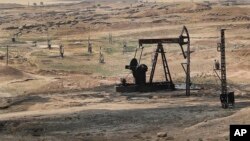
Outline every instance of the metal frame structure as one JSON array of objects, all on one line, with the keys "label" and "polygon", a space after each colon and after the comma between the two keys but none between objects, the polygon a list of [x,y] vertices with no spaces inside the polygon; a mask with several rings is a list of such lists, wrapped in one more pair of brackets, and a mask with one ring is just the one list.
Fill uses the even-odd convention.
[{"label": "metal frame structure", "polygon": [[[235,102],[234,101],[234,92],[228,92],[227,85],[226,65],[226,61],[225,44],[225,30],[227,29],[221,29],[221,39],[220,43],[218,43],[217,47],[217,51],[221,53],[221,63],[220,67],[218,66],[215,67],[214,71],[219,79],[220,79],[221,83],[221,93],[220,97],[221,103],[223,108],[233,107]],[[217,74],[217,70],[221,72],[221,76],[219,76],[218,72]]]},{"label": "metal frame structure", "polygon": [[[181,48],[184,59],[186,59],[186,62],[181,64],[185,72],[186,76],[186,95],[189,96],[190,94],[190,43],[190,39],[188,31],[186,27],[184,26],[182,31],[179,37],[177,38],[170,38],[150,39],[139,39],[139,49],[141,49],[140,57],[139,58],[138,63],[136,59],[137,50],[136,50],[134,59],[131,59],[136,63],[132,63],[132,60],[131,62],[129,66],[126,66],[126,68],[132,70],[134,76],[136,80],[136,77],[134,72],[138,66],[145,64],[140,64],[141,59],[143,50],[144,49],[143,45],[150,44],[157,44],[157,46],[153,61],[152,67],[149,80],[149,83],[141,84],[129,84],[123,83],[127,81],[123,80],[121,81],[124,82],[120,85],[116,86],[116,91],[119,92],[128,92],[143,91],[147,91],[168,90],[175,90],[175,86],[172,80],[169,68],[165,54],[163,46],[163,44],[179,44]],[[158,57],[159,54],[161,54],[161,59],[162,59],[165,77],[166,80],[162,82],[153,82],[154,75]],[[186,48],[184,51],[184,46],[186,46]],[[134,64],[132,66],[131,63]]]},{"label": "metal frame structure", "polygon": [[152,68],[150,76],[149,83],[151,83],[152,85],[155,71],[158,58],[158,54],[161,54],[163,65],[164,71],[166,82],[168,82],[172,84],[173,84],[169,68],[165,54],[164,49],[162,43],[158,43],[155,55],[154,56]]},{"label": "metal frame structure", "polygon": [[[225,29],[222,29],[221,32],[221,39],[220,50],[218,50],[219,48],[216,49],[221,52],[221,90],[222,94],[227,94],[227,84],[226,69],[226,64],[225,49]],[[227,101],[228,103],[228,99],[227,97]]]}]

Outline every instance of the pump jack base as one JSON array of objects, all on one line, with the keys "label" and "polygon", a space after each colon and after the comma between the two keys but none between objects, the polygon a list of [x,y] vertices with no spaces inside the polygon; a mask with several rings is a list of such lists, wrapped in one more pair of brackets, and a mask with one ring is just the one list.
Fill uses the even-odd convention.
[{"label": "pump jack base", "polygon": [[227,94],[221,94],[220,97],[222,108],[226,109],[229,108],[233,108],[235,103],[234,92],[230,92]]},{"label": "pump jack base", "polygon": [[120,84],[115,86],[116,93],[117,92],[122,92],[120,93],[128,92],[126,93],[137,92],[153,92],[162,90],[166,90],[171,91],[175,90],[175,85],[173,83],[167,82],[155,82],[153,83],[147,83],[143,85],[129,84],[123,84],[125,85]]}]

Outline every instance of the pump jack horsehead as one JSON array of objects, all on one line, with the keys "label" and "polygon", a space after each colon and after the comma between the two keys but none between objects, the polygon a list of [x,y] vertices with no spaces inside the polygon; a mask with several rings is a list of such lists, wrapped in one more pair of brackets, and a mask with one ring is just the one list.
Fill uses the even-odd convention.
[{"label": "pump jack horsehead", "polygon": [[[186,27],[184,26],[180,35],[178,38],[171,38],[149,39],[139,39],[139,47],[140,48],[136,49],[134,58],[131,60],[130,64],[125,66],[125,68],[131,70],[135,81],[135,83],[126,83],[126,79],[121,79],[122,84],[120,84],[115,87],[117,92],[149,92],[161,90],[176,90],[175,85],[172,80],[169,67],[168,62],[166,58],[164,49],[163,45],[166,44],[179,44],[180,47],[183,55],[184,59],[186,59],[186,62],[181,64],[183,68],[186,75],[186,95],[189,96],[190,94],[190,84],[191,86],[190,79],[190,39],[188,31]],[[156,51],[153,58],[152,68],[150,74],[149,82],[146,81],[146,73],[148,69],[147,65],[143,64],[140,64],[143,51],[144,47],[142,46],[147,44],[156,44],[157,46]],[[165,79],[165,81],[159,82],[153,82],[158,56],[160,53],[163,64]],[[139,59],[137,61],[136,56],[138,50],[141,50]]]}]

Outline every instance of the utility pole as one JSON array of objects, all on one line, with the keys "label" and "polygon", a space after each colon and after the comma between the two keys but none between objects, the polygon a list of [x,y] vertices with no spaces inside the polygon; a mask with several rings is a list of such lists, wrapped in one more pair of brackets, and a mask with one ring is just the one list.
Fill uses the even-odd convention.
[{"label": "utility pole", "polygon": [[9,61],[9,46],[7,44],[6,53],[6,63],[7,67],[9,63],[8,59]]},{"label": "utility pole", "polygon": [[[225,49],[225,29],[222,29],[221,32],[221,45],[220,49],[221,55],[221,90],[222,94],[227,94],[227,85],[226,70],[226,64]],[[228,103],[228,98],[226,99],[227,101]]]},{"label": "utility pole", "polygon": [[64,46],[62,44],[59,46],[59,50],[61,58],[64,58]]},{"label": "utility pole", "polygon": [[112,44],[113,42],[113,38],[112,33],[109,33],[109,44]]},{"label": "utility pole", "polygon": [[51,49],[52,48],[51,44],[51,40],[49,36],[49,28],[47,26],[47,43],[48,49]]},{"label": "utility pole", "polygon": [[[226,109],[230,107],[233,107],[235,102],[234,96],[234,92],[228,92],[227,86],[226,65],[226,60],[225,43],[225,30],[227,29],[221,29],[221,40],[217,47],[217,51],[221,53],[221,66],[216,60],[215,64],[215,68],[214,71],[218,77],[221,81],[221,91],[220,98],[222,106],[222,108]],[[221,72],[221,76],[219,76],[216,70],[222,71]]]},{"label": "utility pole", "polygon": [[102,47],[100,47],[99,62],[99,63],[103,63],[101,64],[105,63],[104,58],[104,56],[102,52]]},{"label": "utility pole", "polygon": [[92,44],[90,40],[90,35],[88,38],[88,53],[92,54]]}]

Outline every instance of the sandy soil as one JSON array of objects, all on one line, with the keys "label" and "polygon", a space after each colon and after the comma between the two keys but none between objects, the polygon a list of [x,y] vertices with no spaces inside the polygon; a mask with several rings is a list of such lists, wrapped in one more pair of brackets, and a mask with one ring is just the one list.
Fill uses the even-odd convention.
[{"label": "sandy soil", "polygon": [[[40,140],[91,140],[95,141],[104,140],[132,140],[139,141],[143,140],[156,141],[175,140],[179,141],[188,140],[205,140],[210,141],[221,140],[228,140],[229,124],[250,124],[249,114],[250,96],[250,44],[249,40],[250,34],[250,19],[249,15],[250,5],[223,6],[214,2],[210,5],[197,0],[193,2],[188,1],[182,2],[176,1],[139,3],[134,0],[125,1],[115,0],[104,1],[60,4],[56,5],[48,5],[41,7],[26,6],[14,4],[0,4],[0,11],[0,140],[12,141],[29,140],[33,141]],[[179,90],[171,92],[131,93],[115,93],[114,85],[120,83],[120,78],[125,78],[130,82],[134,81],[130,71],[123,69],[133,57],[140,38],[178,37],[184,24],[188,27],[191,38],[191,75],[192,83],[202,89],[192,91],[190,97],[185,97],[185,91]],[[236,99],[236,108],[226,110],[221,108],[219,98],[220,91],[219,82],[213,71],[213,63],[215,59],[219,59],[219,53],[216,49],[219,35],[219,31],[221,27],[227,28],[226,35],[226,48],[229,91],[235,91]],[[185,82],[184,73],[180,64],[185,61],[178,45],[164,45],[174,83],[181,84]],[[156,46],[146,46],[142,55],[142,60],[150,69],[152,53]],[[156,69],[155,81],[163,81],[162,68],[159,64]],[[65,48],[65,58],[60,58],[58,48],[61,43]],[[88,36],[93,44],[93,54],[87,53]],[[101,45],[105,60],[104,65],[98,62]],[[9,44],[9,65],[6,67],[6,48]],[[52,50],[47,48],[47,38],[52,39]],[[168,133],[166,137],[157,137],[158,132]],[[122,53],[124,41],[128,47],[126,53]],[[109,33],[113,35],[113,44],[108,41]],[[15,43],[10,42],[13,36],[17,37]],[[7,2],[0,0],[0,3]],[[33,41],[37,42],[36,47]]]},{"label": "sandy soil", "polygon": [[69,3],[80,2],[80,0],[0,0],[0,3],[5,4],[16,4],[27,5],[31,4],[29,5],[33,5],[33,3],[37,3],[39,6],[40,2],[43,2],[45,5],[50,4],[65,3]]}]

